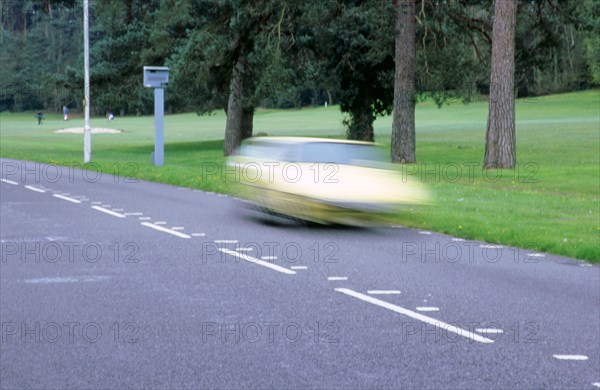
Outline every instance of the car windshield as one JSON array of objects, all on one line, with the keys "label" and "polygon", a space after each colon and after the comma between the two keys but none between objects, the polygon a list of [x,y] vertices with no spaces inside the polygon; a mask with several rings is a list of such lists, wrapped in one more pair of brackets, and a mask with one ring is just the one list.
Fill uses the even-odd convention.
[{"label": "car windshield", "polygon": [[357,144],[326,142],[312,142],[304,145],[301,152],[300,162],[332,163],[339,164],[351,165],[370,166],[377,165],[385,161],[380,149],[374,145]]},{"label": "car windshield", "polygon": [[381,149],[374,145],[331,142],[317,142],[295,143],[252,141],[243,144],[239,151],[239,155],[250,158],[279,160],[292,162],[305,163],[326,163],[352,165],[370,167],[380,167],[387,163]]}]

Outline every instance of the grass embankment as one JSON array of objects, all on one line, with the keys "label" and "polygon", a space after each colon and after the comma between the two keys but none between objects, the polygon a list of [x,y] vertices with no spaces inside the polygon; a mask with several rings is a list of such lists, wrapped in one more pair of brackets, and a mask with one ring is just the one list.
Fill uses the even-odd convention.
[{"label": "grass embankment", "polygon": [[[406,172],[425,181],[435,194],[436,206],[423,213],[403,215],[398,223],[484,241],[522,247],[600,262],[600,93],[596,90],[517,101],[517,170],[481,171],[484,149],[487,103],[481,102],[466,105],[455,103],[439,109],[431,102],[417,104],[417,165],[406,168]],[[110,123],[102,118],[92,119],[92,127],[111,127],[123,130],[122,134],[99,134],[93,136],[92,169],[172,184],[220,192],[229,190],[221,175],[206,175],[207,170],[223,163],[222,146],[225,118],[222,112],[212,116],[198,117],[194,113],[166,116],[165,167],[157,168],[150,163],[150,153],[153,149],[154,125],[152,117],[118,118]],[[59,114],[51,115],[39,127],[32,113],[22,114],[1,113],[0,118],[0,156],[56,164],[79,165],[83,157],[83,136],[52,133],[58,128],[82,126],[82,118],[75,117],[65,124]],[[294,135],[344,137],[338,107],[257,111],[254,131],[277,135]],[[375,125],[377,141],[387,146],[390,141],[391,117],[378,119]]]}]

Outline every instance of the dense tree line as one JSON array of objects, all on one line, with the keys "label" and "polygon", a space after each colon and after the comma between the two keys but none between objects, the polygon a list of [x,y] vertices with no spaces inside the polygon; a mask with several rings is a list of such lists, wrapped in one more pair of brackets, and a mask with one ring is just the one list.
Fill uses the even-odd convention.
[{"label": "dense tree line", "polygon": [[[493,43],[495,16],[501,1],[483,0],[316,0],[294,1],[268,0],[95,0],[90,1],[92,110],[98,115],[110,111],[127,116],[152,113],[152,92],[140,86],[143,65],[170,66],[172,82],[166,95],[166,109],[170,112],[195,111],[201,114],[223,109],[227,112],[225,153],[229,154],[242,139],[252,134],[253,113],[258,106],[284,108],[337,103],[347,115],[346,124],[349,139],[373,140],[373,123],[376,117],[394,112],[392,159],[398,162],[414,162],[414,103],[420,99],[432,98],[440,105],[453,98],[467,102],[489,95],[494,86],[489,76],[494,64]],[[64,104],[81,110],[83,89],[82,30],[82,5],[80,0],[1,0],[0,110],[17,111],[39,109],[58,111]],[[588,88],[600,82],[600,2],[593,0],[508,0],[515,10],[513,84],[510,89],[521,97]]]}]

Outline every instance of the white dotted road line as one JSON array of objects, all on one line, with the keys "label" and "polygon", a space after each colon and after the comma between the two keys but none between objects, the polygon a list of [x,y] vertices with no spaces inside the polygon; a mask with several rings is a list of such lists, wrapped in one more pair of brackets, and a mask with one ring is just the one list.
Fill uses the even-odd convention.
[{"label": "white dotted road line", "polygon": [[290,268],[294,270],[305,270],[309,268],[306,266],[291,266]]},{"label": "white dotted road line", "polygon": [[545,255],[540,253],[531,253],[526,255],[529,257],[545,257]]},{"label": "white dotted road line", "polygon": [[419,234],[426,235],[431,235],[432,233],[428,231],[419,231]]},{"label": "white dotted road line", "polygon": [[241,254],[235,251],[223,248],[220,248],[219,251],[239,258],[249,262],[255,264],[286,274],[292,275],[297,273],[294,271],[278,265],[249,256],[245,254]]},{"label": "white dotted road line", "polygon": [[226,244],[233,244],[238,243],[238,240],[214,240],[214,243],[221,244],[219,243]]},{"label": "white dotted road line", "polygon": [[149,217],[139,217],[138,220],[143,221],[151,220],[153,218]]},{"label": "white dotted road line", "polygon": [[160,226],[159,225],[147,222],[142,222],[141,225],[163,232],[171,234],[181,238],[184,238],[188,239],[192,237],[188,235],[180,232]]},{"label": "white dotted road line", "polygon": [[67,201],[74,203],[81,203],[81,201],[70,197],[59,194],[53,194],[54,197]]},{"label": "white dotted road line", "polygon": [[332,281],[344,281],[348,280],[348,277],[330,276],[332,277],[328,277],[327,280]]},{"label": "white dotted road line", "polygon": [[500,245],[495,245],[483,244],[478,246],[481,248],[488,249],[500,249],[504,247]]},{"label": "white dotted road line", "polygon": [[8,184],[14,185],[18,185],[18,183],[14,181],[7,179],[0,179],[0,181],[1,181]]},{"label": "white dotted road line", "polygon": [[464,242],[465,240],[466,239],[458,238],[453,238],[450,240],[457,242]]},{"label": "white dotted road line", "polygon": [[116,217],[121,218],[125,218],[125,215],[121,214],[111,210],[98,206],[91,206],[91,208],[96,210],[107,214]]},{"label": "white dotted road line", "polygon": [[154,224],[157,225],[165,225],[168,223],[165,221],[155,221]]},{"label": "white dotted road line", "polygon": [[192,233],[191,235],[194,237],[204,237],[205,235],[205,233]]},{"label": "white dotted road line", "polygon": [[141,216],[144,214],[140,212],[127,212],[125,213],[124,214],[124,215],[129,216]]},{"label": "white dotted road line", "polygon": [[171,227],[172,230],[182,230],[186,229],[184,227],[176,226],[175,227]]},{"label": "white dotted road line", "polygon": [[261,256],[261,259],[264,260],[276,260],[277,258],[277,256]]},{"label": "white dotted road line", "polygon": [[483,343],[493,343],[494,341],[477,334],[435,319],[387,302],[346,288],[336,288],[335,291],[339,292],[358,299],[392,311],[440,328],[448,332],[452,332],[469,339]]}]

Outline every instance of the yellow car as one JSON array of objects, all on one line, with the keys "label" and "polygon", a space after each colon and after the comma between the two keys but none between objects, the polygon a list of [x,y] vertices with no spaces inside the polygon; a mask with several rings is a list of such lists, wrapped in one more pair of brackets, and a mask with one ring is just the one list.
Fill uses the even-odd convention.
[{"label": "yellow car", "polygon": [[329,139],[290,137],[257,137],[246,140],[227,162],[227,178],[237,184],[236,194],[266,213],[324,224],[339,224],[364,226],[382,223],[389,214],[396,213],[409,206],[431,203],[428,193],[421,183],[417,182],[393,169],[391,164],[386,163],[379,147],[372,143]]}]

